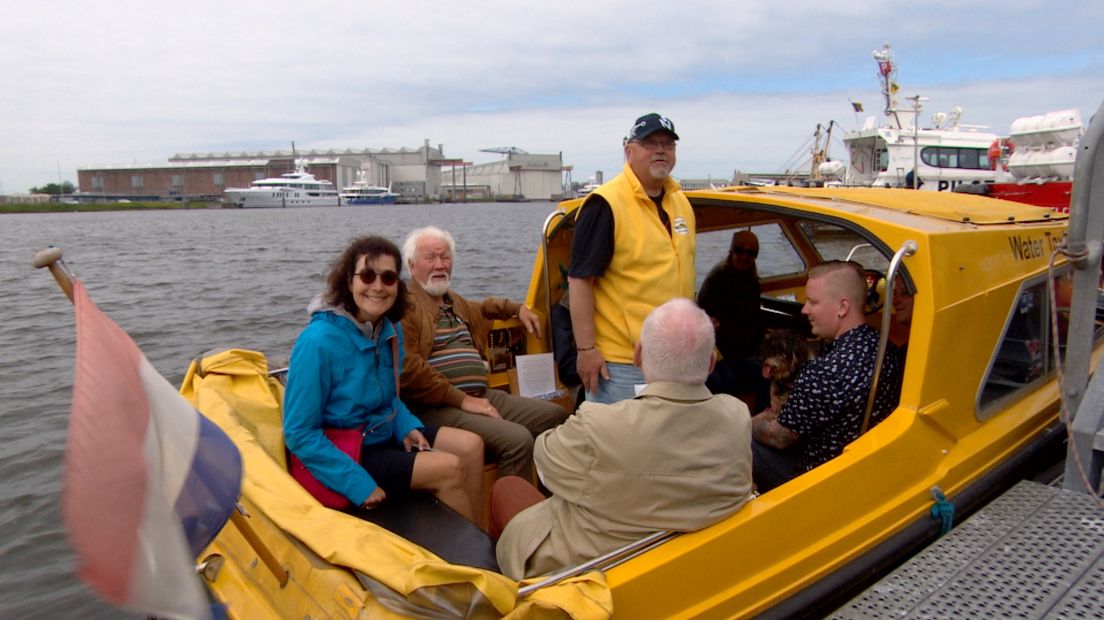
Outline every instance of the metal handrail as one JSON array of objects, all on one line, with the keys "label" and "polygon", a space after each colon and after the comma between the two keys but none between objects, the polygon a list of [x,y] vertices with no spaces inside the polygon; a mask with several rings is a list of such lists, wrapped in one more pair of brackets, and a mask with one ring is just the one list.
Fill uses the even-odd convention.
[{"label": "metal handrail", "polygon": [[591,560],[552,574],[538,582],[522,587],[518,589],[518,597],[522,598],[539,589],[553,585],[567,579],[595,570],[607,570],[638,556],[677,536],[679,532],[665,530],[650,535]]},{"label": "metal handrail", "polygon": [[1070,210],[1068,234],[1062,249],[1073,268],[1072,291],[1065,363],[1066,367],[1061,387],[1063,408],[1073,419],[1068,425],[1070,435],[1064,473],[1065,488],[1097,495],[1100,479],[1099,455],[1095,453],[1097,435],[1104,425],[1104,363],[1099,361],[1090,381],[1101,261],[1104,223],[1104,105],[1102,102],[1077,147]]},{"label": "metal handrail", "polygon": [[886,302],[884,302],[878,347],[871,386],[859,435],[863,435],[868,429],[878,386],[880,381],[882,365],[886,352],[891,318],[893,290],[897,271],[904,257],[914,255],[918,249],[918,244],[914,241],[908,239],[894,255],[890,263],[886,276]]},{"label": "metal handrail", "polygon": [[[552,306],[550,277],[549,273],[550,265],[548,251],[548,241],[549,231],[554,218],[559,217],[566,217],[566,211],[561,208],[557,208],[547,216],[542,226],[541,243],[541,250],[543,258],[544,267],[543,280],[546,301],[545,314],[548,320],[548,328],[550,333],[552,316],[551,308]],[[549,332],[549,343],[551,343],[551,335]]]}]

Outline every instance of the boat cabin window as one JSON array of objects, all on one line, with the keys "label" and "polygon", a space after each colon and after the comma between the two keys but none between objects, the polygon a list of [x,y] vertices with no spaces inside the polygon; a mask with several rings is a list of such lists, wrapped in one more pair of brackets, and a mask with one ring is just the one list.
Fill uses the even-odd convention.
[{"label": "boat cabin window", "polygon": [[732,235],[738,230],[749,230],[755,234],[759,241],[759,254],[756,261],[756,269],[761,280],[780,276],[804,274],[806,266],[800,255],[777,221],[745,227],[705,232],[697,234],[696,272],[697,270],[696,290],[700,290],[702,283],[712,268],[727,257]]},{"label": "boat cabin window", "polygon": [[883,172],[889,169],[889,155],[888,150],[884,149],[878,149],[875,154],[877,170]]},{"label": "boat cabin window", "polygon": [[[978,400],[978,419],[983,420],[1001,409],[1002,405],[1033,388],[1052,373],[1054,362],[1046,274],[1025,282],[1015,300],[1006,320],[1002,337],[985,377]],[[1065,350],[1072,283],[1070,271],[1067,267],[1055,280],[1055,288],[1058,316],[1059,348]]]},{"label": "boat cabin window", "polygon": [[922,149],[920,155],[923,162],[931,167],[961,169],[984,170],[990,170],[990,163],[986,149],[977,148],[957,147],[929,146]]},{"label": "boat cabin window", "polygon": [[801,228],[823,260],[854,260],[867,269],[873,269],[885,273],[890,260],[865,238],[857,233],[836,224],[805,221],[800,224]]}]

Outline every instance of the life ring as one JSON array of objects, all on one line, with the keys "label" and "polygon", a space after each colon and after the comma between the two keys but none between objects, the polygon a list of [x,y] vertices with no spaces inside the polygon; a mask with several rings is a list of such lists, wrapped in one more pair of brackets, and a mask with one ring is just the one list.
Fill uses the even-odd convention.
[{"label": "life ring", "polygon": [[996,170],[998,162],[1000,163],[1002,170],[1007,171],[1007,158],[1011,156],[1015,151],[1015,146],[1011,139],[1007,138],[997,138],[989,145],[987,153],[991,170]]}]

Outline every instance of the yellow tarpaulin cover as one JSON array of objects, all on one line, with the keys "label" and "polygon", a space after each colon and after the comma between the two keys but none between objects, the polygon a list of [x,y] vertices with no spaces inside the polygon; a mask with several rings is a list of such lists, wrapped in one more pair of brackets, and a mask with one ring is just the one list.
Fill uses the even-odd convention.
[{"label": "yellow tarpaulin cover", "polygon": [[495,572],[448,563],[424,549],[372,523],[323,507],[287,474],[281,422],[282,384],[268,376],[267,361],[262,353],[243,350],[227,350],[193,362],[183,381],[180,393],[229,435],[241,452],[245,472],[241,495],[286,533],[292,535],[329,563],[354,569],[406,597],[417,591],[422,602],[433,588],[453,586],[453,593],[474,587],[501,616],[513,618],[551,617],[608,618],[612,612],[612,597],[603,575],[595,572],[539,590],[518,601],[517,582]]}]

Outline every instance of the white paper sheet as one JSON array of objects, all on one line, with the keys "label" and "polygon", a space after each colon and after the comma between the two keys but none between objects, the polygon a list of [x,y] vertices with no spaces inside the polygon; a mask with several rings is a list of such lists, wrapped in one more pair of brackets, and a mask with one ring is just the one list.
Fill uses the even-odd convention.
[{"label": "white paper sheet", "polygon": [[553,353],[543,353],[541,354],[519,355],[515,357],[519,394],[526,397],[537,398],[543,397],[547,398],[556,392]]}]

